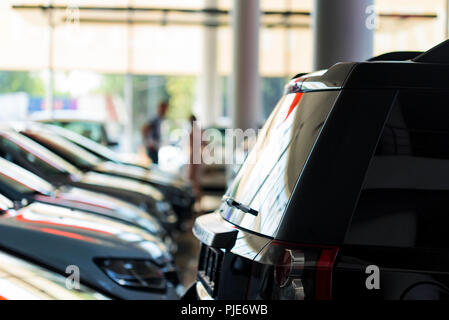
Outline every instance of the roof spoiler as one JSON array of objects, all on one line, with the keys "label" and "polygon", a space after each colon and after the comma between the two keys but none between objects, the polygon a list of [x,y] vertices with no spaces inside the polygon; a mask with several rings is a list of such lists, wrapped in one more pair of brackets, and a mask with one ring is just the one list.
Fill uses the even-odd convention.
[{"label": "roof spoiler", "polygon": [[423,53],[424,52],[416,51],[398,51],[394,52],[391,52],[379,55],[369,59],[366,61],[404,61],[413,59]]},{"label": "roof spoiler", "polygon": [[309,73],[299,73],[297,74],[290,79],[291,80],[295,79],[308,74]]},{"label": "roof spoiler", "polygon": [[415,62],[434,63],[449,64],[449,40],[446,40],[438,45],[423,53],[414,58],[413,61]]}]

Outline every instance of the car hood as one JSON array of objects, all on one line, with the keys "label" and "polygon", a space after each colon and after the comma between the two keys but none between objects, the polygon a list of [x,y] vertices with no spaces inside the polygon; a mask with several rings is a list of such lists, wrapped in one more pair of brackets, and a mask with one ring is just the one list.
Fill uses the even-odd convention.
[{"label": "car hood", "polygon": [[66,287],[66,277],[48,270],[24,260],[0,251],[0,300],[104,300],[108,298],[102,294],[83,285],[76,290],[71,290]]},{"label": "car hood", "polygon": [[[169,253],[167,248],[160,240],[139,228],[134,227],[111,220],[78,211],[63,208],[40,203],[36,203],[17,211],[12,211],[0,218],[0,246],[18,253],[42,264],[57,270],[61,273],[65,273],[67,266],[77,266],[80,270],[81,281],[89,285],[107,292],[119,297],[138,298],[146,299],[155,293],[138,292],[120,287],[104,274],[102,270],[95,264],[94,259],[99,258],[132,259],[141,259],[150,260],[160,266],[171,265],[173,259]],[[160,292],[156,298],[161,298]]]},{"label": "car hood", "polygon": [[152,183],[161,185],[174,187],[182,189],[188,189],[188,184],[184,180],[160,173],[160,172],[142,168],[131,165],[122,164],[111,162],[103,162],[99,164],[93,169],[101,172],[127,176]]},{"label": "car hood", "polygon": [[101,186],[135,192],[152,198],[156,201],[163,201],[164,197],[162,193],[155,188],[145,183],[143,183],[130,179],[92,172],[86,172],[83,176],[80,182],[93,185]]},{"label": "car hood", "polygon": [[150,216],[140,208],[125,201],[103,194],[78,188],[69,188],[65,187],[60,190],[53,196],[39,195],[35,195],[35,200],[42,202],[70,208],[88,211],[97,214],[124,221],[125,222],[134,224],[145,229],[154,235],[162,235],[164,231],[160,223],[154,217]]}]

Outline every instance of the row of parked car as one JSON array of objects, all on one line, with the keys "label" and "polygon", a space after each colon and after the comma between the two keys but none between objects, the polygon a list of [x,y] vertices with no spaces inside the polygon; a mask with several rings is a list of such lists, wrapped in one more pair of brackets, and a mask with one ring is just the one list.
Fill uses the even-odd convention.
[{"label": "row of parked car", "polygon": [[[180,177],[161,172],[155,166],[149,169],[121,162],[118,156],[108,148],[66,129],[51,125],[29,122],[0,124],[0,261],[0,299],[177,299],[182,289],[173,258],[176,247],[173,236],[192,215],[194,196],[191,185]],[[67,280],[72,274],[74,283],[68,287]]]},{"label": "row of parked car", "polygon": [[[197,217],[192,231],[202,244],[196,281],[183,295],[184,300],[251,299],[326,300],[331,299],[449,299],[449,125],[449,40],[426,52],[405,52],[388,54],[363,62],[340,63],[319,72],[298,75],[287,84],[285,92],[261,131],[255,145],[224,196],[218,211]],[[176,249],[170,235],[190,216],[193,199],[191,188],[179,178],[121,163],[107,150],[63,129],[30,123],[3,125],[0,130],[0,297],[72,298],[177,299],[180,286],[171,252]],[[69,291],[62,275],[68,270],[80,270],[80,287]]]}]

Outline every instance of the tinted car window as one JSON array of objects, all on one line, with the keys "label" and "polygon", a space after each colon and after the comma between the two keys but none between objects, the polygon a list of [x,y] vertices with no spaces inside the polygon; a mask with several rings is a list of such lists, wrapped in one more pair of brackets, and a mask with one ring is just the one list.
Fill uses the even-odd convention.
[{"label": "tinted car window", "polygon": [[22,157],[23,159],[37,168],[45,175],[57,175],[63,173],[69,173],[74,176],[80,174],[78,170],[70,164],[33,141],[19,134],[12,132],[1,133],[0,140],[0,147],[5,158],[10,161],[15,162],[17,161],[16,156]]},{"label": "tinted car window", "polygon": [[0,157],[0,182],[5,184],[17,191],[21,193],[31,193],[38,192],[44,194],[49,194],[54,192],[54,187],[50,184],[44,180],[32,173]]},{"label": "tinted car window", "polygon": [[291,93],[283,97],[267,121],[259,135],[256,144],[227,192],[226,196],[251,207],[259,212],[256,217],[236,209],[227,207],[225,203],[221,207],[223,217],[244,228],[269,236],[273,236],[277,229],[300,174],[304,166],[327,117],[338,95],[339,91],[321,91],[323,92]]},{"label": "tinted car window", "polygon": [[374,156],[370,164],[352,222],[347,234],[346,243],[357,244],[406,247],[425,247],[429,248],[442,247],[449,248],[449,234],[446,229],[449,224],[449,124],[449,93],[402,91],[399,96],[390,113]]},{"label": "tinted car window", "polygon": [[31,130],[21,133],[42,145],[51,150],[60,156],[76,166],[80,168],[90,168],[95,166],[102,161],[97,157],[91,153],[67,140],[56,135],[45,131],[35,131]]},{"label": "tinted car window", "polygon": [[108,160],[116,162],[121,162],[120,158],[117,153],[108,148],[103,145],[85,137],[75,132],[66,129],[61,127],[53,126],[50,129],[62,137],[81,147],[94,154],[103,160]]},{"label": "tinted car window", "polygon": [[60,124],[62,125],[62,127],[75,132],[99,143],[105,143],[104,133],[100,124],[84,122],[64,122]]}]

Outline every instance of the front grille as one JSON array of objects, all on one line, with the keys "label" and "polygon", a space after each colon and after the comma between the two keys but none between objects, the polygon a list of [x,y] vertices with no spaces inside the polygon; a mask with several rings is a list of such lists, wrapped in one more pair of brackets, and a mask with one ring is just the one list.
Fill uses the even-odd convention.
[{"label": "front grille", "polygon": [[219,249],[213,248],[202,244],[201,249],[198,270],[198,277],[208,292],[212,297],[216,297],[218,292],[218,286],[220,273],[223,260],[223,252]]}]

